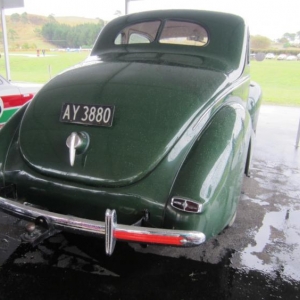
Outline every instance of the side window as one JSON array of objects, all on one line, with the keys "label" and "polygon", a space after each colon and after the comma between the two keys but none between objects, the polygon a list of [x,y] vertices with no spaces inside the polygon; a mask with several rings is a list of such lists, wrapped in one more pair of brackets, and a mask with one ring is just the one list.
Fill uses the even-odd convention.
[{"label": "side window", "polygon": [[205,46],[208,42],[208,34],[206,30],[200,25],[195,23],[180,21],[175,21],[169,20],[171,21],[166,21],[165,25],[160,37],[159,41],[160,43],[173,44],[185,45],[198,46]]},{"label": "side window", "polygon": [[148,21],[150,22],[145,22],[134,24],[131,25],[123,29],[122,30],[117,36],[114,43],[117,45],[126,44],[131,44],[150,43],[154,41],[157,35],[158,30],[161,23],[160,21]]},{"label": "side window", "polygon": [[120,45],[122,40],[122,36],[121,33],[119,34],[118,35],[115,40],[115,42],[114,40],[115,45]]},{"label": "side window", "polygon": [[148,37],[144,36],[141,34],[135,33],[131,33],[133,34],[130,34],[129,38],[129,42],[128,42],[129,44],[146,43],[150,43],[150,41]]}]

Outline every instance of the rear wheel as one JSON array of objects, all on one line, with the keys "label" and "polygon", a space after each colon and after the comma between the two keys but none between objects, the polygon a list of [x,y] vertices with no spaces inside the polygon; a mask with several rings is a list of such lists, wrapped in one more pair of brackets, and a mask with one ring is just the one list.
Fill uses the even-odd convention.
[{"label": "rear wheel", "polygon": [[245,168],[245,175],[248,177],[250,177],[250,169],[251,165],[252,153],[252,144],[250,139],[248,150],[246,163]]},{"label": "rear wheel", "polygon": [[231,227],[234,223],[236,218],[236,212],[235,212],[231,220],[227,226],[227,228]]}]

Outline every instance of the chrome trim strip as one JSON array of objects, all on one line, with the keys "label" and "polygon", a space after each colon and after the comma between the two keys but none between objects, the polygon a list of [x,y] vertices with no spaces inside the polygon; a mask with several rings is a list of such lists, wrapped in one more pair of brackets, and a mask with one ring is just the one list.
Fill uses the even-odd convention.
[{"label": "chrome trim strip", "polygon": [[[123,233],[137,235],[146,235],[164,237],[173,237],[180,238],[180,246],[183,247],[197,246],[205,242],[206,237],[202,232],[192,231],[151,228],[135,226],[117,224],[117,218],[115,210],[107,210],[105,216],[105,222],[93,220],[55,213],[29,206],[10,200],[0,197],[0,210],[17,217],[32,221],[39,217],[43,217],[49,219],[52,223],[55,229],[79,233],[85,235],[103,237],[106,239],[106,254],[111,255],[114,249],[115,240],[120,240],[132,242],[144,242],[144,239],[138,240],[139,239],[132,240],[116,236]],[[172,245],[171,243],[165,242],[158,242],[162,245]],[[150,241],[149,244],[151,243],[155,244],[155,241]]]}]

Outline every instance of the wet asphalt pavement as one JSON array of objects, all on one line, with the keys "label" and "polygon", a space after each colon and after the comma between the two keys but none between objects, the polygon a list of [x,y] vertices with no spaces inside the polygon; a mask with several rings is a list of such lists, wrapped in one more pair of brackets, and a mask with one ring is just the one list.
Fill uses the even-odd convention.
[{"label": "wet asphalt pavement", "polygon": [[112,257],[107,257],[104,253],[104,245],[102,241],[60,234],[51,238],[35,248],[21,243],[19,237],[23,230],[23,223],[0,212],[0,299],[91,299],[253,299],[300,299],[300,149],[295,146],[300,114],[300,108],[290,107],[262,106],[260,115],[251,178],[245,178],[236,220],[233,226],[199,247],[187,249],[153,246],[143,248],[139,245],[118,243]]}]

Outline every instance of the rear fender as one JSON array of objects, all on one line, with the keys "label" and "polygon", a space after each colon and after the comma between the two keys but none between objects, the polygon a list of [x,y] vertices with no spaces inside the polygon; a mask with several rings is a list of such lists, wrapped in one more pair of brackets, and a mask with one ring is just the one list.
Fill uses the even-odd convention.
[{"label": "rear fender", "polygon": [[[229,104],[220,108],[194,145],[175,180],[165,212],[164,225],[167,228],[195,230],[204,232],[207,238],[215,235],[228,225],[236,210],[240,194],[251,130],[251,123],[249,114],[241,104]],[[171,199],[174,197],[189,199],[202,205],[202,211],[199,213],[192,213],[178,210],[171,206]]]},{"label": "rear fender", "polygon": [[251,139],[249,144],[247,158],[245,168],[245,173],[249,178],[250,174],[250,170],[251,166],[252,156],[255,140],[255,136],[258,119],[259,112],[262,101],[262,91],[260,87],[257,83],[253,82],[251,82],[249,90],[249,95],[247,104],[247,108],[249,112],[251,117],[252,127]]},{"label": "rear fender", "polygon": [[29,104],[25,104],[24,106],[17,111],[3,127],[0,131],[0,142],[1,140],[0,147],[0,187],[4,184],[4,180],[3,171],[6,158],[8,152],[15,135],[18,131],[19,126],[25,111],[28,105]]}]

